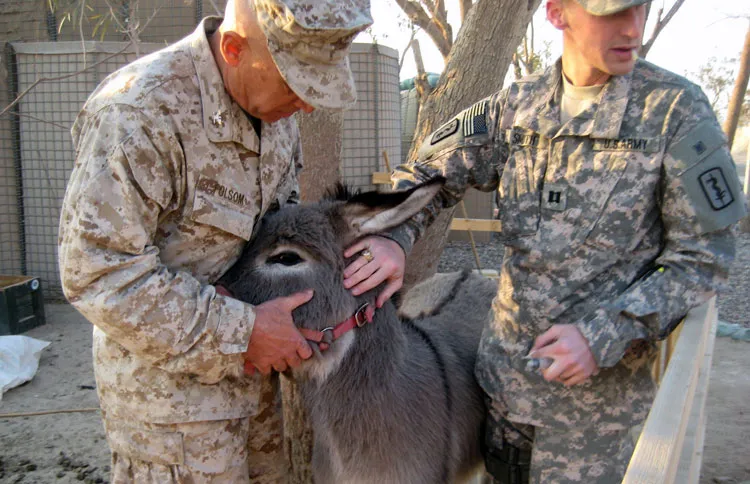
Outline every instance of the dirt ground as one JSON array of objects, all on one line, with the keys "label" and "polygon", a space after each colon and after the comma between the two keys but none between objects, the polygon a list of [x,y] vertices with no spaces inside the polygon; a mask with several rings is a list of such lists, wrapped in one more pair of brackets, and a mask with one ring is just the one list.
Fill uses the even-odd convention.
[{"label": "dirt ground", "polygon": [[[92,483],[107,482],[109,470],[109,453],[97,411],[23,417],[0,417],[0,483]],[[53,343],[42,353],[39,371],[30,383],[7,392],[0,403],[0,414],[66,409],[94,409],[98,406],[91,363],[91,326],[69,305],[47,305],[46,311],[48,324],[25,334]],[[708,418],[701,483],[750,483],[750,423],[748,401],[750,393],[750,344],[725,338],[717,338],[707,405]]]}]

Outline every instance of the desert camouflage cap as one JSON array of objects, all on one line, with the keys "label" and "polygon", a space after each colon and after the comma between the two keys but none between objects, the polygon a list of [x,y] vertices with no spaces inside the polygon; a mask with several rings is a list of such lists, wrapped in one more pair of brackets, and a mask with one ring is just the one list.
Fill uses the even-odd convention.
[{"label": "desert camouflage cap", "polygon": [[317,108],[340,109],[351,107],[356,100],[356,91],[348,59],[349,48],[354,37],[372,23],[369,0],[247,0],[253,4],[260,24],[268,40],[268,45],[276,65],[292,90],[304,101]]},{"label": "desert camouflage cap", "polygon": [[635,6],[650,2],[652,0],[577,0],[578,3],[588,12],[594,15],[601,16],[610,15]]}]

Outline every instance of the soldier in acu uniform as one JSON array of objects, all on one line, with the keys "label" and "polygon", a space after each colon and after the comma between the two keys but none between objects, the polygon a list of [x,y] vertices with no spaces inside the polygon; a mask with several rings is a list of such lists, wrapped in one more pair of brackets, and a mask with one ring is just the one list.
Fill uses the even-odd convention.
[{"label": "soldier in acu uniform", "polygon": [[[655,342],[666,337],[690,309],[708,300],[726,280],[735,249],[731,225],[746,214],[745,203],[725,138],[702,90],[683,78],[637,58],[645,20],[645,0],[547,0],[547,19],[564,34],[563,58],[540,75],[528,77],[465,110],[426,139],[415,161],[394,170],[394,188],[407,188],[442,174],[448,182],[426,209],[390,235],[407,251],[440,209],[457,204],[468,187],[497,192],[504,253],[499,290],[480,344],[476,375],[488,398],[487,467],[498,483],[615,483],[621,481],[634,448],[630,430],[644,421],[656,390],[649,369],[656,353]],[[541,370],[528,362],[551,361],[550,367]]]},{"label": "soldier in acu uniform", "polygon": [[291,311],[312,297],[311,290],[252,306],[220,293],[212,284],[235,262],[263,214],[279,205],[298,201],[297,172],[302,162],[298,127],[290,115],[299,110],[309,112],[316,108],[345,109],[355,102],[355,91],[347,57],[352,38],[371,23],[368,0],[229,0],[225,18],[206,18],[191,35],[163,50],[132,63],[108,77],[87,100],[72,129],[77,158],[64,201],[59,233],[59,262],[65,296],[95,326],[93,338],[94,369],[108,442],[112,451],[112,482],[117,483],[220,482],[282,482],[281,433],[274,379],[265,375],[297,365],[313,353],[293,324]]}]

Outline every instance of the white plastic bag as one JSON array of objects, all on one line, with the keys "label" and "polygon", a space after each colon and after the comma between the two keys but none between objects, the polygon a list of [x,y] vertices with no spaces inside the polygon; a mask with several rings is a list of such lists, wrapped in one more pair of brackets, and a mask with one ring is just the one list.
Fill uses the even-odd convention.
[{"label": "white plastic bag", "polygon": [[37,372],[41,351],[48,346],[50,342],[35,339],[27,336],[17,335],[0,336],[0,400],[2,400],[2,394],[8,390],[31,380]]}]

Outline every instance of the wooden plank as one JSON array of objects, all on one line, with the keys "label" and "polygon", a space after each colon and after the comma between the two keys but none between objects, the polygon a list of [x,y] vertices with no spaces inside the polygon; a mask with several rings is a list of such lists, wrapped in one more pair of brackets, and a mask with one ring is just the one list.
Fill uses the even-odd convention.
[{"label": "wooden plank", "polygon": [[709,332],[707,336],[706,348],[704,360],[700,370],[700,375],[686,434],[685,442],[680,459],[676,483],[698,484],[702,462],[705,431],[705,409],[709,383],[718,318],[711,318]]},{"label": "wooden plank", "polygon": [[454,218],[451,223],[451,230],[470,230],[474,231],[497,232],[501,232],[501,225],[499,220]]},{"label": "wooden plank", "polygon": [[34,278],[30,276],[23,276],[25,275],[18,276],[14,276],[0,275],[0,289],[4,289],[10,287],[21,284],[23,284]]},{"label": "wooden plank", "polygon": [[710,332],[713,327],[712,318],[716,319],[715,298],[712,298],[709,302],[691,311],[684,320],[680,336],[652,407],[622,483],[630,484],[662,484],[675,482],[678,465],[692,405],[696,392],[700,367],[705,361],[705,351]]},{"label": "wooden plank", "polygon": [[389,172],[372,172],[372,184],[377,185],[391,185],[391,177]]}]

